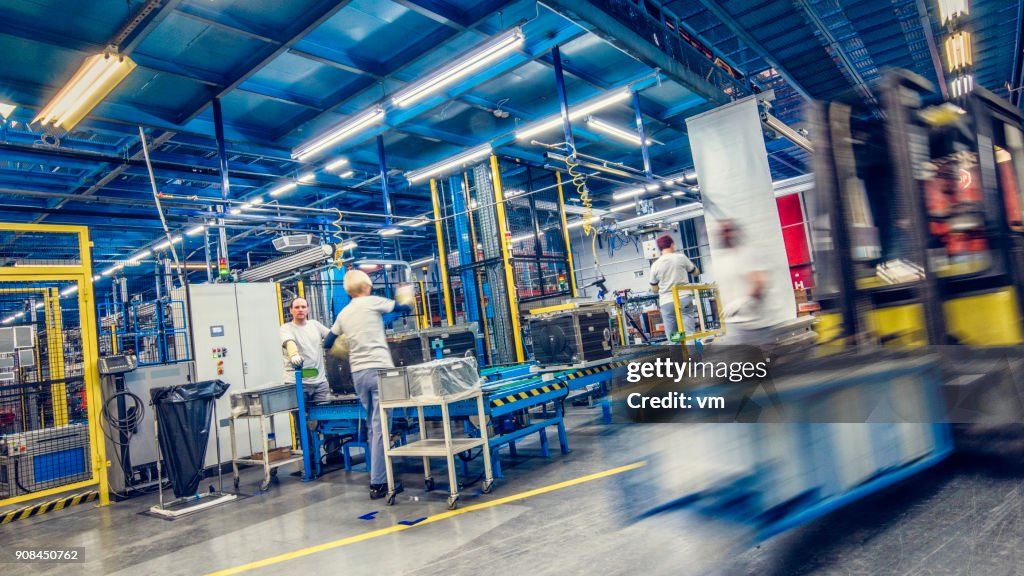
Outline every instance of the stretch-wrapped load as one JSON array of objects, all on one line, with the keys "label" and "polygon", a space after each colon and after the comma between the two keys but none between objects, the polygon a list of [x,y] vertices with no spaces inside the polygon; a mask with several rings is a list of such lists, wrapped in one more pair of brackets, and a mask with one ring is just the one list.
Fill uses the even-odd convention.
[{"label": "stretch-wrapped load", "polygon": [[410,397],[417,399],[430,399],[459,394],[480,387],[481,383],[476,359],[472,357],[458,357],[438,360],[406,367]]}]

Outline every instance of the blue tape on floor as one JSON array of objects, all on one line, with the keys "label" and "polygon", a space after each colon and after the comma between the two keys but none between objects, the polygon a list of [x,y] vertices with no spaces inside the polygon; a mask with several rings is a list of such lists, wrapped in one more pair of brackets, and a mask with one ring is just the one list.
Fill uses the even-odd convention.
[{"label": "blue tape on floor", "polygon": [[422,517],[418,519],[413,521],[402,521],[398,522],[398,524],[408,526],[413,526],[427,519],[427,517]]},{"label": "blue tape on floor", "polygon": [[379,512],[380,511],[374,511],[369,513],[362,516],[358,517],[358,519],[363,520],[374,520]]}]

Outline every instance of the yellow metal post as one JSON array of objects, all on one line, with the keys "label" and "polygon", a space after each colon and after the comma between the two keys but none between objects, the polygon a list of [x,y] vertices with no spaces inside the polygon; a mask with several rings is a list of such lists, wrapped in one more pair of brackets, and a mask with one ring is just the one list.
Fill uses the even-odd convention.
[{"label": "yellow metal post", "polygon": [[442,292],[441,297],[444,303],[447,325],[452,326],[454,322],[448,277],[446,257],[446,253],[444,243],[439,200],[436,180],[431,179],[430,183],[435,223],[435,227],[439,256],[439,273],[441,277],[442,285]]},{"label": "yellow metal post", "polygon": [[421,297],[420,306],[420,313],[419,317],[421,329],[425,329],[430,328],[430,320],[427,314],[427,294],[425,288],[425,283],[422,279],[418,281],[419,292]]},{"label": "yellow metal post", "polygon": [[565,212],[565,208],[561,173],[556,171],[555,173],[557,185],[559,206],[559,215],[561,220],[567,259],[568,274],[570,279],[571,293],[572,297],[577,297],[577,287],[571,250],[570,239]]},{"label": "yellow metal post", "polygon": [[279,324],[284,325],[284,318],[283,303],[282,292],[280,283],[275,283],[276,296],[278,305]]},{"label": "yellow metal post", "polygon": [[[676,318],[676,333],[682,333],[683,337],[681,339],[684,343],[686,336],[684,328],[680,304],[679,291],[679,286],[675,286],[673,289],[674,311]],[[671,342],[672,334],[666,334],[668,341]]]},{"label": "yellow metal post", "polygon": [[60,383],[51,385],[51,402],[54,422],[54,426],[65,426],[69,422],[67,388],[65,381],[65,366],[63,344],[63,326],[58,288],[49,288],[44,296],[44,303],[47,345],[47,357],[50,379]]},{"label": "yellow metal post", "polygon": [[297,287],[298,297],[303,298],[305,298],[304,282],[300,279],[297,284]]},{"label": "yellow metal post", "polygon": [[512,338],[515,344],[517,363],[525,360],[519,314],[518,297],[514,281],[514,274],[509,243],[509,238],[498,159],[495,155],[491,155],[490,162],[501,245],[513,331]]}]

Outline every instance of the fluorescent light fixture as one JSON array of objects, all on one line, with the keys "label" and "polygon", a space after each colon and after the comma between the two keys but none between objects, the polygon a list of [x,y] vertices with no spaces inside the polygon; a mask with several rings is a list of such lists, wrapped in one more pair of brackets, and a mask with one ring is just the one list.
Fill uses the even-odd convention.
[{"label": "fluorescent light fixture", "polygon": [[16,106],[11,104],[0,102],[0,116],[5,120],[11,115],[16,108]]},{"label": "fluorescent light fixture", "polygon": [[79,290],[77,284],[68,287],[60,291],[60,296],[67,296],[76,292]]},{"label": "fluorescent light fixture", "polygon": [[407,172],[405,174],[406,179],[411,183],[415,183],[457,167],[463,166],[490,154],[492,150],[490,143],[486,143],[449,158],[424,168]]},{"label": "fluorescent light fixture", "polygon": [[129,58],[115,53],[98,54],[87,58],[68,83],[54,96],[33,121],[45,125],[50,125],[70,130],[75,126],[117,86],[137,65]]},{"label": "fluorescent light fixture", "polygon": [[246,202],[239,206],[240,211],[241,210],[246,210],[252,208],[253,204],[249,202]]},{"label": "fluorescent light fixture", "polygon": [[313,172],[308,172],[298,177],[298,182],[302,183],[306,183],[314,181],[317,175]]},{"label": "fluorescent light fixture", "polygon": [[360,264],[359,263],[358,268],[365,271],[370,270],[375,270],[379,268],[380,266],[376,264]]},{"label": "fluorescent light fixture", "polygon": [[206,225],[198,225],[186,231],[185,235],[190,237],[198,235],[204,232],[206,228]]},{"label": "fluorescent light fixture", "polygon": [[523,42],[523,32],[517,27],[510,31],[485,42],[450,64],[430,74],[423,79],[415,82],[397,93],[391,100],[397,107],[407,107],[451,84],[492,63],[520,47]]},{"label": "fluorescent light fixture", "polygon": [[127,264],[129,266],[133,266],[138,265],[141,260],[146,257],[152,254],[151,250],[147,249],[132,256],[128,259]]},{"label": "fluorescent light fixture", "polygon": [[584,223],[582,219],[581,220],[577,220],[570,222],[568,222],[565,228],[568,230],[583,226]]},{"label": "fluorescent light fixture", "polygon": [[[570,109],[569,120],[575,120],[630,98],[632,91],[628,88],[622,88],[609,93],[596,97]],[[548,118],[531,123],[514,135],[520,140],[527,139],[552,129],[561,125],[562,121],[560,114],[555,114]]]},{"label": "fluorescent light fixture", "polygon": [[525,234],[521,235],[511,238],[511,242],[515,243],[516,242],[520,242],[535,238],[533,233],[528,233],[530,234]]},{"label": "fluorescent light fixture", "polygon": [[264,203],[265,202],[264,197],[260,196],[250,200],[251,205],[260,205]]},{"label": "fluorescent light fixture", "polygon": [[391,228],[387,228],[380,230],[380,235],[385,236],[391,236],[399,234],[403,231],[399,228]]},{"label": "fluorescent light fixture", "polygon": [[650,183],[652,184],[647,184],[645,187],[647,191],[651,192],[656,191],[660,189],[660,185],[659,185],[655,183]]},{"label": "fluorescent light fixture", "polygon": [[332,161],[324,166],[324,170],[331,172],[345,165],[349,162],[347,158],[342,157]]},{"label": "fluorescent light fixture", "polygon": [[940,20],[943,25],[948,21],[960,16],[969,15],[968,0],[939,0],[938,3],[940,15]]},{"label": "fluorescent light fixture", "polygon": [[671,196],[678,197],[686,196],[684,195],[686,194],[682,191],[677,190],[672,192],[671,191]]},{"label": "fluorescent light fixture", "polygon": [[635,206],[637,202],[633,201],[628,203],[613,207],[610,210],[613,212],[623,211],[631,208]]},{"label": "fluorescent light fixture", "polygon": [[948,70],[954,72],[972,65],[971,35],[967,32],[959,32],[948,36],[945,42],[945,47],[947,58]]},{"label": "fluorescent light fixture", "polygon": [[623,190],[613,193],[612,198],[614,200],[620,200],[626,198],[634,197],[639,195],[644,192],[644,188],[631,188],[629,189]]},{"label": "fluorescent light fixture", "polygon": [[[594,117],[590,117],[587,121],[587,126],[593,129],[628,143],[640,146],[641,142],[639,134],[633,131],[622,128]],[[652,143],[652,140],[647,138],[646,143],[649,147]]]},{"label": "fluorescent light fixture", "polygon": [[956,98],[964,96],[973,91],[974,85],[974,80],[973,76],[968,74],[956,78],[951,81],[951,93],[952,97]]},{"label": "fluorescent light fixture", "polygon": [[422,258],[416,261],[410,262],[410,267],[414,267],[431,263],[434,261],[434,256],[429,256],[431,257]]},{"label": "fluorescent light fixture", "polygon": [[120,264],[109,268],[101,273],[101,276],[105,277],[113,275],[113,274],[124,267]]},{"label": "fluorescent light fixture", "polygon": [[102,276],[98,274],[93,276],[93,280],[94,282],[97,281],[102,278]]},{"label": "fluorescent light fixture", "polygon": [[430,223],[432,221],[427,218],[416,218],[402,221],[397,223],[398,226],[414,228],[420,227]]},{"label": "fluorescent light fixture", "polygon": [[354,250],[359,245],[354,241],[346,241],[341,244],[341,250],[344,251]]},{"label": "fluorescent light fixture", "polygon": [[345,179],[350,178],[354,175],[354,171],[352,170],[348,170],[348,171],[338,174],[338,178]]},{"label": "fluorescent light fixture", "polygon": [[241,214],[241,209],[239,208],[233,208],[229,210],[229,214],[232,215],[237,215]]},{"label": "fluorescent light fixture", "polygon": [[297,184],[294,182],[289,182],[279,186],[275,188],[269,192],[270,196],[276,197],[287,192],[296,188]]},{"label": "fluorescent light fixture", "polygon": [[369,126],[382,120],[384,116],[384,111],[381,107],[377,106],[366,111],[353,116],[297,148],[292,154],[293,159],[304,161],[318,154],[363,130]]},{"label": "fluorescent light fixture", "polygon": [[163,250],[169,248],[173,242],[175,244],[182,241],[182,236],[178,235],[173,237],[170,241],[166,240],[154,246],[151,250],[158,251]]}]

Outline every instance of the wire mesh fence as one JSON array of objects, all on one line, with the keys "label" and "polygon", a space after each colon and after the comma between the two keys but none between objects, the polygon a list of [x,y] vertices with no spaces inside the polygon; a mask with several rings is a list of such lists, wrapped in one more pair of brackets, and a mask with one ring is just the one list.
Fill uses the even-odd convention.
[{"label": "wire mesh fence", "polygon": [[0,501],[91,479],[89,419],[81,318],[77,293],[79,287],[75,281],[0,281],[0,400]]}]

